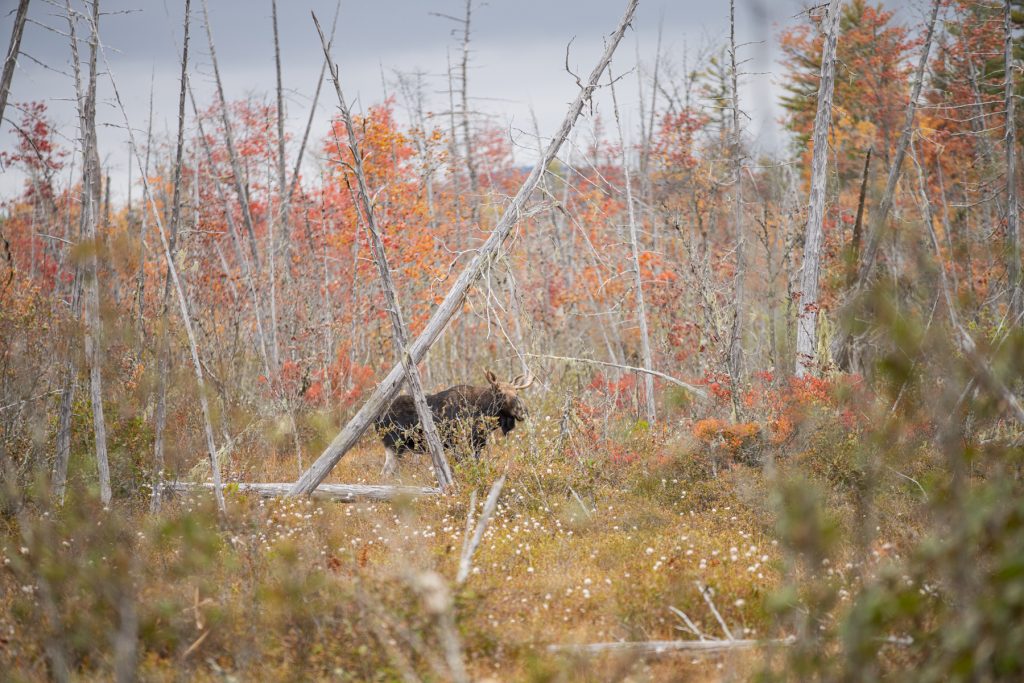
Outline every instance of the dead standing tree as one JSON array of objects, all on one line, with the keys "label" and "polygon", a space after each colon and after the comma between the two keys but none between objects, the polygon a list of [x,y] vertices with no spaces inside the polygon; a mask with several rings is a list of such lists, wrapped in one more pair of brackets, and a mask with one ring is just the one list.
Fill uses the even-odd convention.
[{"label": "dead standing tree", "polygon": [[90,389],[101,500],[105,506],[112,498],[107,450],[106,429],[102,398],[102,321],[100,315],[97,250],[99,245],[97,230],[99,221],[100,187],[100,163],[97,149],[95,119],[96,107],[97,57],[99,47],[98,29],[99,11],[99,0],[93,0],[89,43],[88,82],[83,90],[77,40],[77,14],[72,8],[68,0],[66,8],[72,54],[74,79],[76,88],[83,160],[83,172],[80,215],[81,234],[86,243],[88,251],[84,280],[85,288],[84,310],[85,314],[85,350],[90,372]]},{"label": "dead standing tree", "polygon": [[730,67],[732,139],[730,149],[734,180],[733,193],[733,218],[736,235],[735,257],[734,296],[732,319],[728,351],[728,368],[733,391],[731,391],[734,421],[740,419],[739,391],[743,364],[742,340],[743,336],[743,310],[745,299],[746,260],[745,253],[745,236],[743,221],[742,175],[743,171],[737,64],[737,47],[735,37],[735,0],[730,0]]},{"label": "dead standing tree", "polygon": [[[411,363],[419,363],[447,325],[461,310],[469,289],[495,259],[523,211],[525,205],[537,186],[542,175],[555,157],[593,93],[635,13],[638,0],[629,0],[624,14],[615,30],[608,39],[604,53],[584,84],[578,81],[580,91],[568,111],[561,125],[488,238],[459,276],[452,288],[430,318],[425,329],[407,349]],[[397,395],[404,376],[404,367],[399,363],[385,377],[362,407],[316,461],[291,488],[290,495],[303,495],[311,493],[379,415]]]},{"label": "dead standing tree", "polygon": [[356,177],[363,218],[370,235],[374,258],[383,285],[393,332],[394,345],[409,386],[440,488],[445,491],[453,485],[451,471],[435,426],[431,410],[427,403],[418,369],[408,352],[408,329],[403,318],[396,289],[387,260],[385,248],[373,209],[373,205],[364,171],[362,154],[359,147],[352,118],[341,87],[338,66],[330,59],[330,48],[314,12],[313,20],[320,38],[324,53],[335,88],[340,110],[348,135],[348,145],[353,161],[350,169]]},{"label": "dead standing tree", "polygon": [[[170,270],[168,266],[160,310],[158,341],[158,380],[154,430],[154,467],[156,474],[151,501],[153,511],[160,509],[162,489],[161,483],[164,469],[164,432],[166,425],[168,376],[170,365],[170,341],[167,326],[172,281]],[[177,128],[173,177],[172,202],[169,229],[169,257],[172,261],[176,256],[177,239],[181,218],[181,188],[184,145],[185,101],[188,79],[188,66],[190,15],[191,0],[185,0],[183,27],[183,48],[181,62]]]},{"label": "dead standing tree", "polygon": [[634,283],[634,293],[641,339],[642,358],[644,370],[644,398],[646,417],[649,425],[653,425],[656,419],[656,410],[654,394],[654,378],[651,371],[653,364],[639,255],[637,223],[631,179],[625,143],[614,85],[615,80],[609,70],[609,87],[613,105],[613,111],[620,143],[629,228],[629,238],[631,250],[631,261]]},{"label": "dead standing tree", "polygon": [[[240,206],[244,224],[248,233],[250,249],[254,267],[259,271],[260,263],[253,220],[250,210],[248,193],[244,181],[244,177],[234,142],[228,109],[228,104],[225,97],[215,50],[215,45],[209,20],[207,2],[203,0],[203,14],[210,52],[211,62],[215,78],[226,147],[232,171],[232,178]],[[272,359],[274,353],[272,349]]]},{"label": "dead standing tree", "polygon": [[798,311],[795,374],[802,377],[815,362],[817,341],[816,330],[818,303],[819,277],[823,243],[823,227],[825,200],[826,171],[828,152],[828,132],[830,125],[835,73],[835,63],[840,11],[843,0],[831,0],[825,19],[826,31],[820,73],[820,80],[813,136],[813,150],[810,192],[810,209],[807,222]]},{"label": "dead standing tree", "polygon": [[460,67],[461,124],[463,135],[465,161],[471,197],[472,221],[474,225],[478,224],[480,216],[479,197],[480,192],[478,174],[473,152],[473,143],[469,117],[468,88],[468,66],[470,53],[471,21],[473,0],[466,0],[465,18],[462,22],[463,26],[462,55]]},{"label": "dead standing tree", "polygon": [[1014,65],[1013,22],[1011,0],[1004,0],[1004,66],[1006,122],[1005,138],[1006,162],[1007,223],[1008,259],[1007,269],[1009,292],[1009,312],[1012,326],[1021,324],[1021,318],[1024,313],[1024,295],[1021,278],[1021,247],[1019,233],[1019,205],[1017,193],[1016,126],[1015,117],[1015,92]]}]

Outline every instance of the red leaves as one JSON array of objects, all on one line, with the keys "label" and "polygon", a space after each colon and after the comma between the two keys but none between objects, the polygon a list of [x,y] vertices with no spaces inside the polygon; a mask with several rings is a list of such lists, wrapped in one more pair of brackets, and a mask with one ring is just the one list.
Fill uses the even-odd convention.
[{"label": "red leaves", "polygon": [[603,397],[612,399],[615,407],[621,409],[630,403],[632,393],[636,386],[636,377],[632,374],[625,374],[618,380],[609,380],[604,374],[599,372],[593,378],[588,388]]}]

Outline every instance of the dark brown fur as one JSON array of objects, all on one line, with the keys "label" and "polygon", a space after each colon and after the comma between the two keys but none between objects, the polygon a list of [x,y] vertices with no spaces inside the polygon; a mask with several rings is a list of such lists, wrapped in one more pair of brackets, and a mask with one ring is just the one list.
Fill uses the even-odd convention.
[{"label": "dark brown fur", "polygon": [[[518,395],[519,390],[528,386],[532,379],[519,377],[512,382],[499,382],[489,370],[486,374],[489,384],[485,387],[458,385],[426,397],[444,447],[459,456],[471,452],[478,459],[491,432],[499,427],[506,436],[515,426],[516,422],[527,418],[527,409]],[[409,451],[425,453],[427,449],[412,397],[405,395],[396,398],[391,407],[374,425],[388,451],[396,455]]]}]

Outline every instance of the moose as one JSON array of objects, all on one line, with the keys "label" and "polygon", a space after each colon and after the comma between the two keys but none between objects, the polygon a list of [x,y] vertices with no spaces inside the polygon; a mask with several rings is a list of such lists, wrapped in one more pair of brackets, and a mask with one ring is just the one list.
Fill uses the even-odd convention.
[{"label": "moose", "polygon": [[[532,385],[533,374],[519,376],[509,382],[499,381],[494,373],[488,369],[484,373],[489,386],[457,385],[426,397],[444,448],[455,452],[457,458],[470,451],[478,460],[491,432],[499,428],[505,436],[514,429],[516,422],[525,420],[529,412],[517,393]],[[428,453],[427,446],[412,397],[403,395],[394,400],[389,410],[375,422],[375,428],[385,447],[385,462],[382,474],[392,476],[398,468],[398,457],[408,451]]]}]

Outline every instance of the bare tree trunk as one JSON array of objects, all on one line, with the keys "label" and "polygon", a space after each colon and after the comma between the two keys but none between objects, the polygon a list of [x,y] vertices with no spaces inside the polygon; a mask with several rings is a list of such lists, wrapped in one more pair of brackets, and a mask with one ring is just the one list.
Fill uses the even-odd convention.
[{"label": "bare tree trunk", "polygon": [[[134,683],[137,679],[138,657],[138,643],[139,619],[136,607],[136,597],[132,589],[132,579],[128,577],[122,577],[123,584],[117,588],[118,598],[117,602],[119,625],[113,639],[115,682],[120,683]],[[133,556],[132,565],[138,564],[139,560],[137,556]]]},{"label": "bare tree trunk", "polygon": [[[350,484],[323,484],[312,493],[310,497],[342,503],[369,501],[405,500],[420,496],[434,496],[442,493],[440,489],[434,487]],[[252,493],[265,498],[272,498],[290,495],[291,483],[236,483],[231,486],[240,493]],[[191,493],[197,491],[208,491],[212,488],[210,483],[164,482],[164,490],[179,493]]]},{"label": "bare tree trunk", "polygon": [[2,76],[0,80],[0,121],[2,121],[20,49],[20,45],[29,7],[29,0],[20,0],[15,16],[8,52],[5,58]]},{"label": "bare tree trunk", "polygon": [[1017,158],[1016,153],[1015,90],[1013,46],[1013,30],[1011,0],[1004,0],[1004,25],[1005,41],[1004,52],[1006,127],[1005,137],[1006,157],[1007,237],[1009,244],[1009,255],[1007,269],[1008,278],[1011,325],[1021,325],[1021,317],[1024,312],[1024,296],[1021,279],[1021,247],[1019,233],[1019,211],[1017,191]]},{"label": "bare tree trunk", "polygon": [[313,19],[321,39],[324,52],[336,91],[342,116],[348,135],[348,146],[353,158],[353,168],[356,178],[366,226],[369,231],[375,260],[384,289],[393,330],[393,337],[396,353],[400,358],[433,464],[440,488],[446,492],[453,484],[451,471],[427,401],[423,389],[418,369],[407,352],[408,329],[403,319],[396,289],[387,261],[385,248],[375,216],[372,202],[363,167],[363,157],[356,138],[354,124],[340,84],[338,68],[330,59],[330,48],[314,13]]},{"label": "bare tree trunk", "polygon": [[[941,0],[933,0],[932,11],[905,114],[904,126],[896,146],[895,155],[889,170],[885,191],[879,204],[871,216],[870,231],[863,258],[859,266],[855,283],[846,295],[844,304],[840,306],[840,312],[866,287],[874,268],[876,257],[885,229],[885,225],[894,200],[896,186],[900,176],[902,166],[913,131],[918,99],[920,95]],[[852,339],[848,321],[841,314],[837,321],[838,327],[830,347],[833,360],[840,369],[849,370]]]},{"label": "bare tree trunk", "polygon": [[823,226],[825,202],[828,135],[830,124],[835,72],[835,61],[840,11],[843,0],[830,0],[825,21],[826,31],[822,57],[816,114],[813,136],[813,150],[810,193],[810,208],[806,229],[797,329],[795,373],[798,377],[803,375],[816,364],[816,330],[820,266],[823,241]]},{"label": "bare tree trunk", "polygon": [[[280,197],[279,236],[285,265],[286,277],[289,270],[287,255],[290,243],[289,226],[289,204],[290,194],[287,189],[286,170],[283,92],[277,14],[277,5],[276,0],[272,0],[272,16],[274,43],[276,81],[278,155],[277,160],[277,168]],[[276,354],[276,332],[274,333]]]},{"label": "bare tree trunk", "polygon": [[[277,289],[276,258],[280,250],[278,246],[288,248],[288,208],[285,157],[283,92],[281,78],[281,70],[276,0],[272,0],[272,13],[276,82],[277,116],[277,179],[279,191],[279,213],[276,227],[273,215],[268,221],[268,250],[270,289],[270,324],[272,364],[275,369],[280,366],[280,357],[276,301]],[[289,267],[286,259],[284,263],[285,277],[287,277]],[[278,233],[275,240],[275,226]]]},{"label": "bare tree trunk", "polygon": [[95,446],[101,501],[105,505],[110,503],[111,490],[106,437],[106,429],[102,398],[102,321],[100,315],[97,250],[99,245],[97,230],[99,219],[100,185],[99,177],[100,169],[98,152],[96,148],[95,111],[96,94],[99,0],[93,0],[90,36],[89,81],[84,92],[82,87],[80,62],[77,45],[76,14],[68,2],[66,8],[70,32],[72,55],[82,139],[83,177],[80,216],[82,238],[89,249],[84,279],[85,343],[85,352],[90,371],[90,396],[93,413]]},{"label": "bare tree trunk", "polygon": [[642,274],[640,268],[637,224],[634,205],[630,170],[614,85],[614,80],[609,67],[609,86],[613,104],[613,109],[621,150],[621,159],[626,195],[632,265],[634,280],[634,293],[641,338],[641,347],[643,367],[646,371],[643,378],[644,388],[645,414],[649,425],[653,425],[656,420],[656,409],[654,393],[654,378],[650,372],[653,365],[643,288]]},{"label": "bare tree trunk", "polygon": [[225,98],[215,51],[215,46],[209,21],[207,2],[203,0],[203,12],[211,59],[220,105],[221,116],[225,134],[225,142],[233,174],[234,184],[240,205],[244,223],[248,233],[250,248],[254,266],[258,270],[260,264],[253,221],[250,210],[248,195],[244,182],[241,166],[235,149],[227,102]]},{"label": "bare tree trunk", "polygon": [[[418,363],[437,339],[451,320],[461,309],[469,288],[477,281],[483,271],[493,260],[515,225],[547,166],[553,161],[585,105],[589,100],[635,12],[638,0],[629,0],[624,14],[614,32],[608,37],[604,53],[569,109],[560,127],[509,205],[489,237],[476,252],[429,320],[425,329],[408,348],[411,363]],[[313,491],[376,418],[391,402],[397,393],[404,375],[404,369],[400,363],[392,369],[370,396],[364,405],[315,462],[292,487],[290,495],[308,494]]]},{"label": "bare tree trunk", "polygon": [[[271,290],[270,295],[272,346],[274,368],[280,366],[280,358],[276,301],[277,287],[276,263],[278,252],[282,257],[283,263],[284,283],[289,282],[291,273],[290,262],[290,193],[287,186],[285,153],[284,115],[276,0],[272,0],[272,8],[276,77],[278,149],[277,164],[279,196],[278,239],[274,239],[274,220],[269,221],[269,253]],[[304,469],[301,445],[295,408],[290,397],[284,396],[283,400],[291,425],[293,441],[299,472]]]},{"label": "bare tree trunk", "polygon": [[[146,198],[143,196],[143,206],[139,238],[139,262],[136,283],[136,294],[137,316],[136,323],[137,351],[140,355],[144,336],[144,312],[145,266],[147,254],[146,247],[146,238],[149,216]],[[152,143],[153,99],[153,79],[151,75],[149,106],[149,113],[147,127],[147,143],[144,167],[141,172],[148,175]],[[132,185],[129,181],[129,193]],[[129,173],[132,166],[129,162]]]},{"label": "bare tree trunk", "polygon": [[641,143],[638,168],[640,198],[647,210],[650,223],[651,241],[652,250],[656,252],[660,250],[660,246],[657,215],[652,203],[652,185],[650,175],[651,144],[654,134],[657,103],[659,88],[659,71],[661,59],[663,28],[663,17],[659,21],[649,107],[645,113],[645,99],[640,67],[639,37],[636,42],[638,97],[640,105]]},{"label": "bare tree trunk", "polygon": [[[171,288],[171,265],[169,262],[160,312],[158,339],[158,374],[157,401],[154,430],[154,466],[155,476],[150,507],[155,511],[160,509],[164,463],[164,431],[166,424],[166,397],[170,358],[169,322],[167,317]],[[185,100],[187,85],[187,74],[191,0],[185,0],[183,27],[183,47],[180,71],[180,81],[176,143],[172,183],[172,201],[169,229],[170,260],[175,260],[181,212],[181,184],[184,142]]]},{"label": "bare tree trunk", "polygon": [[[294,165],[292,177],[287,196],[287,202],[290,203],[298,184],[300,168],[314,119],[327,65],[327,60],[321,66],[313,99],[311,105],[310,112]],[[330,39],[333,43],[340,7],[340,0],[336,4]]]},{"label": "bare tree trunk", "polygon": [[465,18],[463,24],[462,58],[460,64],[460,86],[462,116],[461,125],[463,130],[464,152],[470,190],[473,224],[478,226],[480,218],[479,205],[480,207],[479,182],[473,151],[473,145],[471,129],[469,118],[468,93],[468,77],[469,47],[471,32],[471,17],[473,0],[466,0]]},{"label": "bare tree trunk", "polygon": [[[71,432],[74,397],[77,384],[78,369],[74,351],[69,337],[64,370],[64,385],[61,395],[56,442],[56,455],[52,480],[53,494],[62,505],[64,501],[71,444]],[[76,265],[72,294],[71,311],[71,320],[78,321],[81,311],[82,273]]]},{"label": "bare tree trunk", "polygon": [[851,286],[855,283],[860,257],[860,251],[862,235],[863,217],[872,151],[869,146],[865,159],[856,216],[852,232],[849,257],[847,280],[847,287]]},{"label": "bare tree trunk", "polygon": [[[56,602],[54,591],[50,581],[51,572],[40,571],[39,559],[31,560],[26,576],[34,585],[39,613],[42,617],[43,635],[41,644],[49,665],[48,676],[57,683],[65,683],[71,679],[68,661],[68,634]],[[47,532],[51,525],[36,524],[29,516],[29,509],[17,484],[17,473],[5,449],[0,449],[0,493],[5,499],[5,516],[9,515],[17,522],[13,524],[8,523],[13,531],[19,532],[21,545],[34,556],[40,555],[35,549],[45,547],[54,540],[46,537],[37,540],[36,536]]]},{"label": "bare tree trunk", "polygon": [[732,129],[733,137],[731,148],[734,182],[733,217],[736,236],[733,316],[730,334],[728,365],[732,389],[731,393],[734,419],[738,421],[740,417],[739,395],[743,361],[743,350],[742,346],[746,267],[745,250],[745,235],[743,226],[741,136],[739,117],[739,104],[735,33],[735,0],[730,0],[730,46],[732,105]]}]

